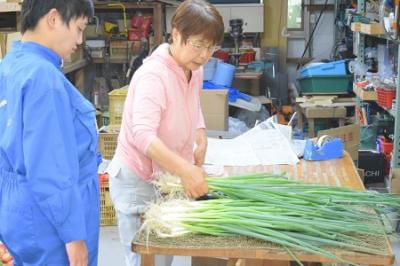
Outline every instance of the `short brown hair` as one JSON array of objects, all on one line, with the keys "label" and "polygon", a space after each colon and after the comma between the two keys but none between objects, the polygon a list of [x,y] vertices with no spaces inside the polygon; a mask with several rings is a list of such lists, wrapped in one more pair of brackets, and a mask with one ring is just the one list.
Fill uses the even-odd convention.
[{"label": "short brown hair", "polygon": [[222,42],[224,34],[224,24],[221,16],[216,8],[209,3],[203,0],[186,0],[180,4],[174,14],[171,21],[171,29],[175,28],[181,34],[183,43],[185,43],[190,36],[197,35],[202,35],[205,40],[210,41],[215,45]]}]

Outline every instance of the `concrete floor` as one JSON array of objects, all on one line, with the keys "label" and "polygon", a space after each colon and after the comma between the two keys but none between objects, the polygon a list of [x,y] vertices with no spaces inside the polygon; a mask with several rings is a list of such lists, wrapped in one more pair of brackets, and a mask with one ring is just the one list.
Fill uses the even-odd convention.
[{"label": "concrete floor", "polygon": [[[100,234],[99,257],[99,262],[98,266],[125,266],[124,258],[123,249],[118,236],[118,230],[116,226],[107,226],[105,227],[101,227]],[[173,261],[172,266],[191,266],[191,257],[180,257],[176,256]]]}]

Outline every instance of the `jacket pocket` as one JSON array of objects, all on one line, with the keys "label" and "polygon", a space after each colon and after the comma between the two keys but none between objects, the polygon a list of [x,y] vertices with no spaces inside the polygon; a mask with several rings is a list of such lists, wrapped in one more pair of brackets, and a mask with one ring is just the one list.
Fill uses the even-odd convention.
[{"label": "jacket pocket", "polygon": [[26,262],[34,262],[40,259],[41,250],[37,244],[33,219],[32,205],[34,201],[27,187],[27,185],[22,182],[16,182],[14,180],[11,182],[4,182],[1,188],[2,190],[0,210],[0,234],[3,240],[11,249],[11,251],[19,255],[22,260]]},{"label": "jacket pocket", "polygon": [[[95,116],[95,109],[86,99],[81,99],[76,101],[73,105],[75,109],[75,118],[74,122],[76,130],[76,136],[79,147],[81,149],[89,148],[90,151],[95,152],[97,151],[97,140],[98,136],[97,132]],[[84,157],[79,159],[85,159],[85,155]]]}]

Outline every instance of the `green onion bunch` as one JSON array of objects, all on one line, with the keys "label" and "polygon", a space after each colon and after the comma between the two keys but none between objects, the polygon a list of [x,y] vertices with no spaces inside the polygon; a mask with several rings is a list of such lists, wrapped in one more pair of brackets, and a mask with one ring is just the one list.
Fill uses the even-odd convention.
[{"label": "green onion bunch", "polygon": [[[142,228],[147,234],[154,233],[161,237],[176,237],[192,233],[220,236],[240,235],[264,240],[281,246],[290,254],[294,256],[291,250],[307,252],[338,260],[342,262],[351,263],[337,256],[332,250],[338,248],[350,251],[381,255],[385,255],[385,251],[377,249],[373,242],[365,239],[377,239],[389,232],[377,214],[376,210],[396,209],[400,208],[400,197],[389,193],[378,193],[324,185],[306,183],[298,181],[290,180],[283,174],[273,174],[264,173],[241,176],[219,177],[208,177],[207,181],[210,189],[210,200],[192,201],[185,199],[169,199],[163,202],[150,204],[149,209],[145,215],[145,221]],[[182,190],[179,183],[168,181],[168,186],[163,185],[164,194],[167,186],[173,187],[172,191]]]}]

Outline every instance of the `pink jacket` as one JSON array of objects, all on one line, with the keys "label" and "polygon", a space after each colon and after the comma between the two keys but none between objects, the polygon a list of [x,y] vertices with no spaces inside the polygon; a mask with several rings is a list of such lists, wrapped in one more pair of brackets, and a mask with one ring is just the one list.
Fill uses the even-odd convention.
[{"label": "pink jacket", "polygon": [[193,71],[191,81],[188,83],[183,70],[168,53],[168,44],[162,44],[145,60],[143,65],[136,71],[130,83],[128,94],[125,103],[120,134],[116,151],[116,156],[135,173],[146,180],[150,180],[153,173],[162,169],[145,154],[150,144],[155,137],[160,138],[167,147],[188,161],[194,163],[193,149],[196,129],[205,127],[204,120],[200,105],[200,96],[203,78],[203,68]]}]

